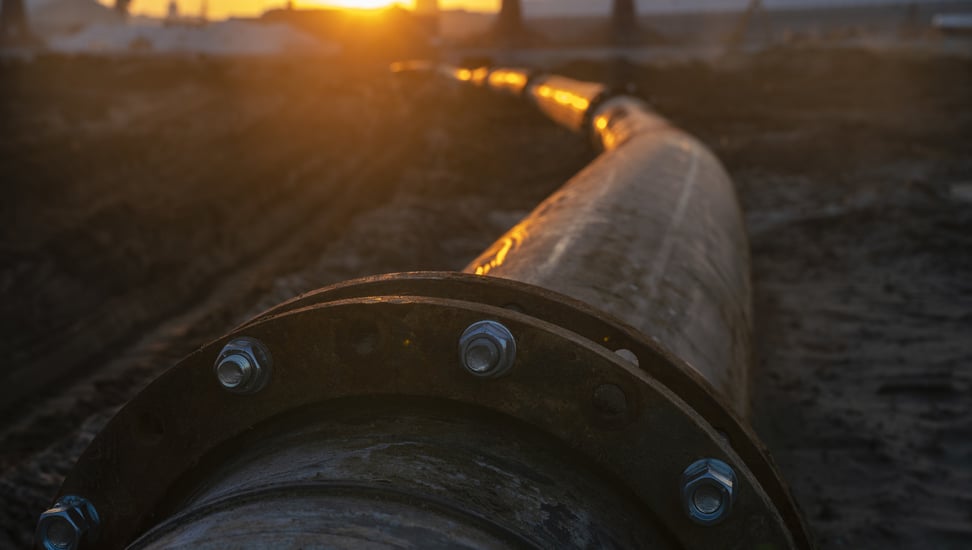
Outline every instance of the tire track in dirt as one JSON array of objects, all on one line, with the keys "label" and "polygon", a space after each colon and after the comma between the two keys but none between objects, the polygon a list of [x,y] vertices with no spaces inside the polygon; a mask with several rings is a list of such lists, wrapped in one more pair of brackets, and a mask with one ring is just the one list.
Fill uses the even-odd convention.
[{"label": "tire track in dirt", "polygon": [[[316,250],[341,231],[349,219],[363,210],[381,206],[380,196],[393,196],[393,188],[362,188],[355,183],[381,181],[393,185],[394,178],[383,177],[405,162],[411,141],[405,136],[376,156],[365,148],[345,158],[342,165],[329,167],[327,182],[316,181],[324,201],[277,200],[276,204],[261,203],[262,215],[272,219],[271,228],[248,255],[231,256],[221,267],[215,279],[203,282],[187,300],[172,308],[160,309],[153,303],[150,317],[144,309],[164,288],[145,288],[126,296],[120,305],[107,304],[106,322],[129,321],[128,329],[94,356],[95,365],[82,378],[76,365],[67,372],[76,381],[47,399],[33,403],[29,413],[19,417],[0,434],[10,465],[0,476],[0,490],[8,498],[0,525],[11,526],[29,525],[38,510],[43,508],[78,453],[110,416],[112,411],[179,358],[211,337],[242,321],[238,312],[248,310],[269,282],[290,266],[302,265],[309,251]],[[314,172],[323,160],[312,157],[290,173],[292,178],[301,179],[300,172]],[[19,529],[6,534],[17,545],[29,545],[29,535]],[[101,331],[101,325],[88,323],[88,330]],[[132,319],[146,318],[142,325],[132,325]],[[128,344],[132,335],[140,335],[135,344]],[[36,448],[37,441],[48,442],[44,448]],[[87,418],[78,429],[79,420]]]},{"label": "tire track in dirt", "polygon": [[[17,346],[27,358],[21,370],[8,371],[2,403],[16,406],[16,400],[36,399],[35,393],[68,374],[76,377],[97,367],[105,358],[105,350],[115,349],[136,335],[151,331],[151,327],[207,294],[210,287],[228,271],[236,270],[287,240],[302,242],[300,238],[316,219],[335,218],[350,215],[363,201],[355,203],[352,183],[367,161],[372,171],[390,162],[397,162],[409,139],[403,139],[386,148],[383,158],[375,158],[365,149],[347,152],[338,166],[321,167],[326,160],[312,153],[323,147],[333,156],[345,154],[345,148],[339,143],[301,142],[279,143],[257,150],[263,157],[249,160],[260,169],[243,174],[236,187],[248,190],[250,197],[233,196],[232,213],[243,219],[259,219],[260,231],[250,232],[244,243],[230,242],[200,266],[198,261],[187,273],[182,265],[168,265],[160,272],[153,268],[142,276],[142,282],[123,294],[111,296],[96,309],[79,317],[65,314],[68,323],[52,327],[51,335]],[[104,214],[112,208],[103,204],[46,239],[51,245],[39,254],[70,263],[72,255],[91,256],[98,252],[112,252],[109,247],[76,253],[77,233],[91,232],[93,225],[117,226],[117,216]],[[157,181],[212,181],[227,173],[235,160],[230,158],[220,162],[197,165],[184,161],[171,163],[176,169],[153,171],[151,166],[139,167],[143,172],[160,175]],[[260,125],[267,119],[299,117],[320,100],[315,97],[295,102],[276,102],[275,109],[262,109],[258,116],[230,130],[230,134],[249,133],[255,136],[266,136]],[[298,181],[303,177],[292,167],[303,159],[312,159],[302,170],[317,172],[313,185]],[[191,198],[205,205],[226,196],[202,189]],[[206,102],[198,102],[193,116],[204,117],[218,98],[211,98]],[[207,135],[201,146],[214,148],[220,145],[218,137]],[[171,296],[173,272],[180,279],[174,287],[182,289],[179,297]],[[105,186],[126,184],[127,172]],[[283,180],[283,191],[274,190],[275,182]],[[35,288],[42,289],[50,282],[42,279]],[[88,266],[92,270],[110,262],[102,262]],[[181,160],[162,158],[155,161],[164,166],[168,160]],[[18,451],[5,445],[5,453]],[[61,249],[62,243],[70,243],[71,248]],[[161,119],[163,126],[172,122],[168,119]],[[167,296],[166,302],[159,303],[160,296]]]}]

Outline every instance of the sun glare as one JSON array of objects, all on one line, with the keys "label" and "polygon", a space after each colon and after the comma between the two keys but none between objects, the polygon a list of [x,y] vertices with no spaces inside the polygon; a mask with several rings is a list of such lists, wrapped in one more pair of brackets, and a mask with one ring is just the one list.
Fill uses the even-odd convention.
[{"label": "sun glare", "polygon": [[385,8],[396,4],[400,4],[409,8],[411,2],[396,0],[306,0],[299,3],[306,5],[315,5],[325,7],[332,7],[356,9],[372,9]]}]

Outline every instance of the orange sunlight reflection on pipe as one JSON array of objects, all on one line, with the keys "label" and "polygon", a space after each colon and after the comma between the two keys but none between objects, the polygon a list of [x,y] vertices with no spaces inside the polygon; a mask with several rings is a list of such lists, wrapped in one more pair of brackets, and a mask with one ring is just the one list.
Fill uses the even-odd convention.
[{"label": "orange sunlight reflection on pipe", "polygon": [[490,69],[486,67],[481,67],[474,70],[471,75],[471,79],[476,85],[481,86],[485,83],[490,71]]},{"label": "orange sunlight reflection on pipe", "polygon": [[539,87],[536,93],[543,98],[551,98],[559,104],[579,110],[584,112],[589,106],[589,101],[585,98],[564,90],[557,90],[545,84]]},{"label": "orange sunlight reflection on pipe", "polygon": [[493,248],[497,248],[496,252],[492,254],[491,258],[483,264],[477,266],[474,273],[477,275],[486,275],[492,270],[500,266],[504,263],[509,252],[518,248],[521,242],[526,238],[527,234],[526,227],[522,224],[514,227],[509,233],[494,244]]},{"label": "orange sunlight reflection on pipe", "polygon": [[493,73],[489,76],[489,81],[492,86],[500,86],[504,84],[508,84],[514,87],[520,87],[525,86],[527,79],[525,75],[516,72],[499,70]]},{"label": "orange sunlight reflection on pipe", "polygon": [[617,140],[618,138],[616,132],[607,130],[609,125],[609,121],[607,117],[603,115],[598,115],[594,121],[594,125],[601,138],[604,149],[609,150],[613,149],[617,144]]}]

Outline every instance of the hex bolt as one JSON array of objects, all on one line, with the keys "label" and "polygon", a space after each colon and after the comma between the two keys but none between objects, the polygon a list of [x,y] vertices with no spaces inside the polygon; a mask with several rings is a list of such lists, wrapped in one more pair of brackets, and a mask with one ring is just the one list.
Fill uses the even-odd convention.
[{"label": "hex bolt", "polygon": [[681,498],[687,514],[693,522],[706,526],[718,524],[730,514],[735,497],[736,476],[731,466],[721,460],[710,458],[705,458],[692,463],[684,470],[681,480]]},{"label": "hex bolt", "polygon": [[226,357],[217,365],[216,370],[217,377],[221,385],[226,388],[232,390],[246,385],[254,377],[254,370],[252,364],[245,356],[237,354],[233,354]]},{"label": "hex bolt", "polygon": [[485,378],[493,378],[501,376],[510,370],[515,360],[516,350],[515,340],[511,332],[501,323],[489,320],[483,320],[471,324],[462,334],[459,341],[459,355],[462,366],[472,375]]},{"label": "hex bolt", "polygon": [[263,389],[269,381],[272,373],[272,357],[265,345],[255,338],[245,337],[239,337],[232,340],[223,347],[214,365],[214,372],[219,383],[225,390],[239,394],[253,394]]},{"label": "hex bolt", "polygon": [[100,529],[100,519],[93,504],[83,497],[72,495],[66,495],[58,500],[53,507],[42,513],[38,520],[35,536],[37,546],[46,550],[79,550],[85,548],[92,548],[97,539]]},{"label": "hex bolt", "polygon": [[617,418],[622,417],[627,413],[628,407],[627,398],[623,390],[617,385],[610,383],[605,383],[596,387],[592,397],[592,403],[596,411],[605,418]]}]

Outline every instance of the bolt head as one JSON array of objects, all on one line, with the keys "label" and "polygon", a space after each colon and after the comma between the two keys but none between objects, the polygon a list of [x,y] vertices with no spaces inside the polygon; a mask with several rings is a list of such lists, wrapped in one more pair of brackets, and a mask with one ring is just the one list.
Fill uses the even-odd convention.
[{"label": "bolt head", "polygon": [[461,364],[469,373],[479,377],[490,378],[501,376],[510,370],[515,360],[516,348],[515,340],[512,334],[505,326],[498,322],[489,320],[484,320],[471,324],[463,333],[459,341],[459,356]]},{"label": "bolt head", "polygon": [[216,369],[217,378],[223,387],[230,390],[238,388],[245,385],[253,376],[254,370],[252,365],[245,355],[238,354],[230,354],[217,364]]},{"label": "bolt head", "polygon": [[70,495],[58,500],[54,506],[40,515],[35,535],[36,541],[39,547],[45,550],[77,550],[94,542],[99,531],[100,521],[94,506],[88,501],[81,497]]},{"label": "bolt head", "polygon": [[240,394],[253,394],[263,389],[269,381],[272,373],[272,357],[265,345],[255,338],[245,337],[240,337],[232,340],[223,347],[214,365],[214,372],[220,385],[228,391]]},{"label": "bolt head", "polygon": [[724,462],[716,459],[706,458],[697,461],[688,466],[683,473],[681,483],[682,487],[681,494],[686,513],[692,521],[702,525],[714,525],[724,520],[730,514],[735,497],[736,477],[732,468]]}]

